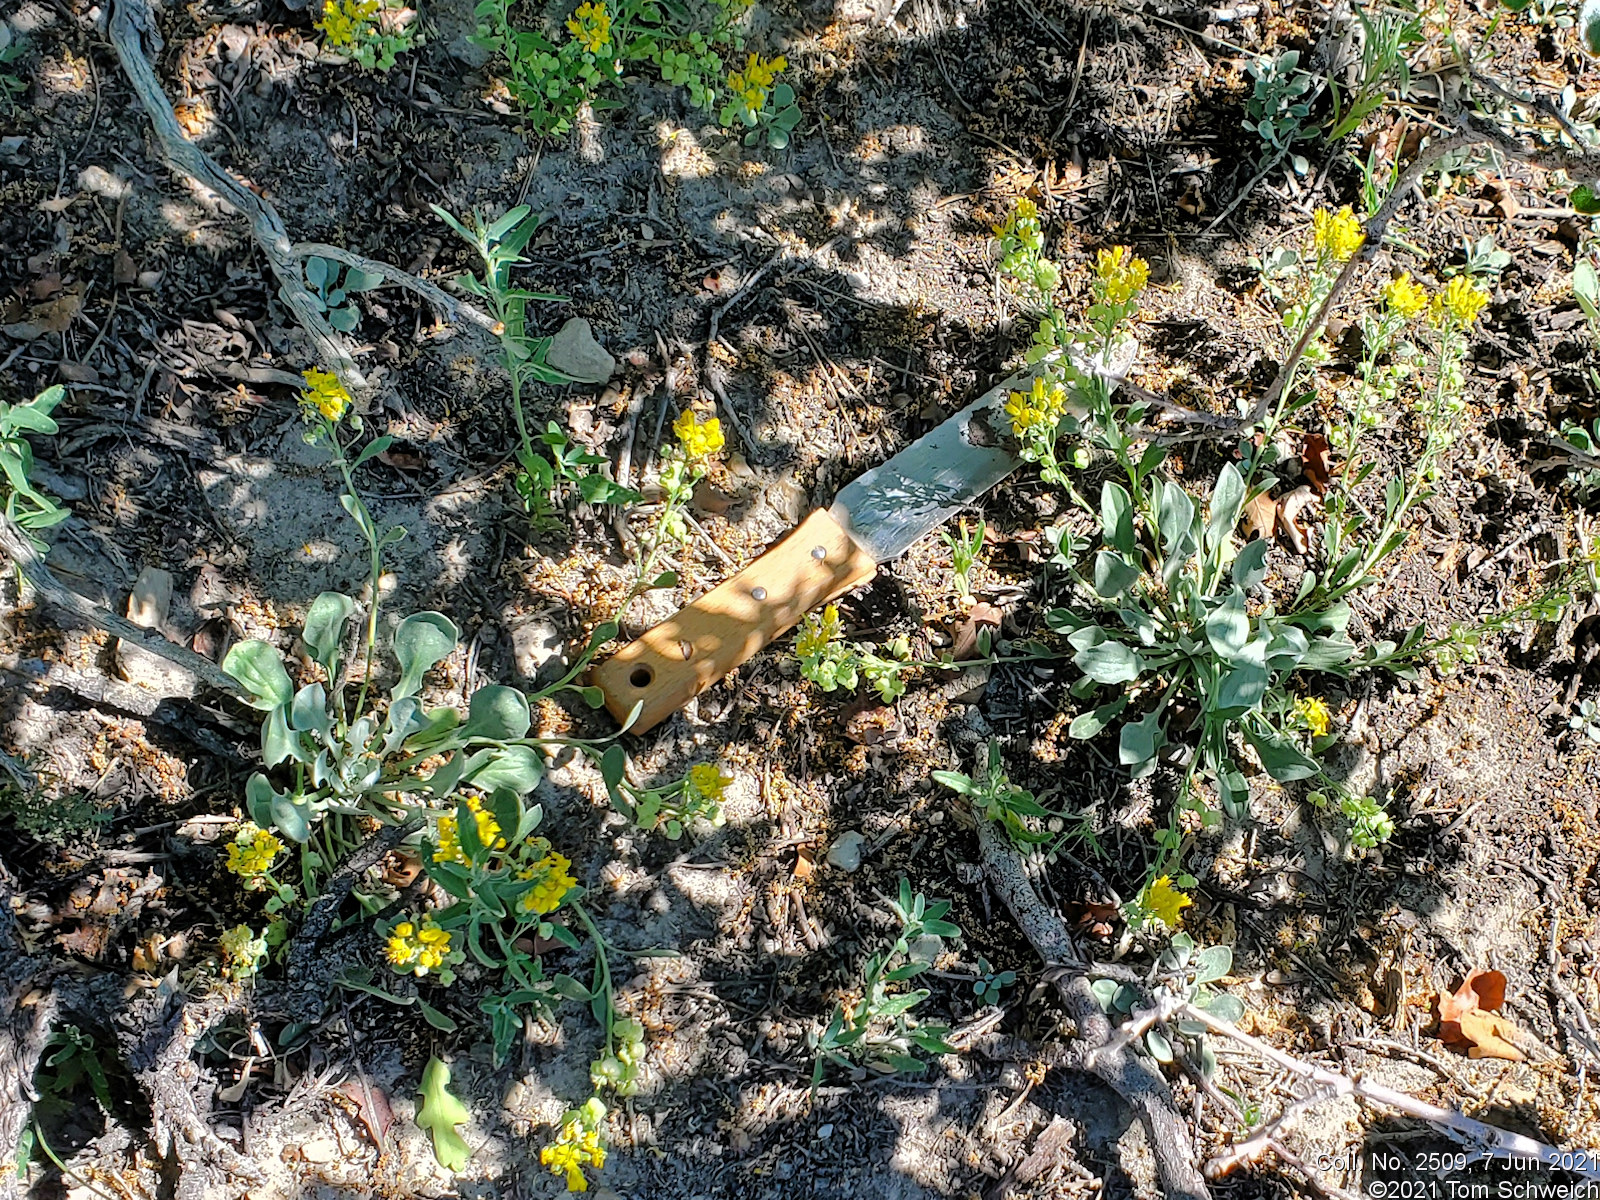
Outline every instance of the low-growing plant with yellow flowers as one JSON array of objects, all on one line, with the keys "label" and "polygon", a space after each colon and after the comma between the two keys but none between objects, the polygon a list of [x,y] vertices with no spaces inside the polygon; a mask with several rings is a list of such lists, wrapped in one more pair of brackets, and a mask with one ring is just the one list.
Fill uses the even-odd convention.
[{"label": "low-growing plant with yellow flowers", "polygon": [[800,625],[795,650],[800,663],[802,677],[828,692],[838,689],[853,691],[863,679],[874,688],[884,703],[891,703],[904,694],[910,674],[915,671],[908,640],[902,634],[882,647],[886,654],[880,654],[877,644],[844,640],[842,622],[836,605],[829,603],[821,613],[808,613]]},{"label": "low-growing plant with yellow flowers", "polygon": [[692,107],[716,114],[723,129],[744,128],[747,146],[763,141],[774,150],[786,147],[801,116],[791,87],[777,78],[788,67],[784,56],[768,57],[745,49],[744,24],[753,0],[712,0],[708,3],[664,4],[649,0],[583,0],[562,24],[561,32],[522,28],[511,18],[515,0],[478,0],[476,42],[496,53],[505,64],[504,88],[537,133],[555,135],[566,133],[585,104],[596,111],[620,106],[621,101],[607,94],[620,87],[633,64],[653,64],[663,81],[683,88]]},{"label": "low-growing plant with yellow flowers", "polygon": [[418,26],[416,11],[399,0],[324,0],[320,16],[314,24],[323,34],[323,46],[339,57],[352,61],[369,70],[387,71],[395,65],[398,55],[424,44],[424,38]]}]

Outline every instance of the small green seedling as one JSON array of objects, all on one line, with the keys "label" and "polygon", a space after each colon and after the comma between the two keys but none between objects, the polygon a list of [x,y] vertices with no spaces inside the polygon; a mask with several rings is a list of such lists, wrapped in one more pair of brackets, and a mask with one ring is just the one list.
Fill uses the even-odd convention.
[{"label": "small green seedling", "polygon": [[70,515],[70,511],[36,488],[31,481],[34,460],[31,446],[23,435],[27,433],[56,434],[59,427],[49,414],[64,397],[64,387],[55,384],[27,402],[15,404],[0,403],[0,488],[6,517],[25,532],[36,549],[42,552],[47,547],[33,532],[58,524]]},{"label": "small green seedling", "polygon": [[959,524],[959,532],[955,534],[941,530],[940,535],[951,554],[954,585],[958,596],[964,600],[972,596],[970,577],[984,542],[987,526],[982,518],[978,518],[975,527],[970,528],[964,517]]},{"label": "small green seedling", "polygon": [[952,904],[945,900],[929,902],[920,892],[913,896],[909,879],[900,879],[898,900],[888,900],[888,905],[902,926],[894,945],[868,959],[858,1002],[836,1006],[824,1030],[807,1036],[815,1055],[811,1089],[817,1088],[829,1063],[847,1067],[860,1062],[883,1074],[902,1072],[921,1074],[928,1066],[913,1051],[938,1054],[955,1052],[943,1037],[950,1031],[945,1026],[918,1022],[911,1013],[931,993],[925,988],[891,995],[889,985],[904,982],[928,970],[943,950],[943,939],[960,937],[960,927],[944,919]]},{"label": "small green seedling", "polygon": [[360,319],[360,311],[349,299],[353,294],[374,289],[383,282],[383,276],[354,267],[343,268],[336,262],[316,256],[309,256],[305,261],[305,276],[313,297],[333,328],[348,333],[356,329]]}]

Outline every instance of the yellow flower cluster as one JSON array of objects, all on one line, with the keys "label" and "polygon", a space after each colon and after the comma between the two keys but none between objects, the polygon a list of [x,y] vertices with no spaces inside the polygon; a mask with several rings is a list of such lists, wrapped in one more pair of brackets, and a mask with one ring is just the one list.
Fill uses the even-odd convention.
[{"label": "yellow flower cluster", "polygon": [[[349,392],[333,373],[314,368],[304,371],[304,378],[309,386],[303,390],[301,404],[308,412],[314,411],[333,422],[338,422],[352,404]],[[333,0],[329,0],[331,9]]]},{"label": "yellow flower cluster", "polygon": [[452,935],[428,918],[423,918],[419,926],[409,921],[403,921],[394,926],[388,939],[386,953],[389,962],[397,968],[411,968],[418,977],[440,969],[452,951]]},{"label": "yellow flower cluster", "polygon": [[[328,45],[335,48],[354,47],[360,34],[366,33],[380,7],[380,0],[325,0],[322,18],[314,25],[324,33]],[[313,371],[305,373],[309,381]],[[337,415],[329,418],[337,421]]]},{"label": "yellow flower cluster", "polygon": [[1098,251],[1095,271],[1101,293],[1106,301],[1114,305],[1124,304],[1143,290],[1148,280],[1148,264],[1124,245]]},{"label": "yellow flower cluster", "polygon": [[1319,209],[1313,215],[1313,232],[1314,246],[1319,255],[1325,254],[1334,261],[1343,262],[1352,257],[1361,247],[1365,240],[1360,221],[1354,215],[1351,207],[1347,205],[1335,212]]},{"label": "yellow flower cluster", "polygon": [[517,874],[521,880],[538,879],[534,887],[521,897],[520,906],[525,912],[533,912],[543,916],[555,911],[569,891],[577,885],[577,880],[569,873],[570,859],[552,850],[546,856]]},{"label": "yellow flower cluster", "polygon": [[566,23],[566,27],[572,37],[590,53],[600,53],[611,42],[611,17],[603,0],[586,0]]},{"label": "yellow flower cluster", "polygon": [[719,803],[723,801],[725,789],[733,782],[733,778],[725,774],[718,765],[711,763],[701,763],[691,768],[688,774],[688,782],[691,789],[702,798]]},{"label": "yellow flower cluster", "polygon": [[264,939],[256,937],[249,926],[240,924],[222,933],[217,943],[223,955],[223,971],[230,979],[243,980],[252,975],[261,959],[266,956],[266,944]]},{"label": "yellow flower cluster", "polygon": [[1409,271],[1391,280],[1382,290],[1382,298],[1391,312],[1405,320],[1410,320],[1422,312],[1428,305],[1428,298],[1424,288],[1412,280]]},{"label": "yellow flower cluster", "polygon": [[782,55],[769,59],[763,59],[759,54],[749,53],[744,69],[731,71],[727,82],[728,90],[741,99],[751,112],[759,112],[764,106],[769,92],[776,80],[777,75],[787,68],[786,57]]},{"label": "yellow flower cluster", "polygon": [[842,625],[836,604],[829,603],[819,619],[814,616],[807,618],[797,639],[796,654],[803,659],[824,653],[829,644],[839,638],[842,632]]},{"label": "yellow flower cluster", "polygon": [[588,1182],[584,1173],[584,1167],[603,1168],[606,1154],[596,1129],[587,1126],[580,1120],[575,1118],[564,1121],[554,1143],[541,1150],[540,1161],[555,1174],[564,1174],[568,1192],[579,1193],[588,1191]]},{"label": "yellow flower cluster", "polygon": [[1048,383],[1042,378],[1036,378],[1029,392],[1012,392],[1004,407],[1004,412],[1011,419],[1014,436],[1025,440],[1037,433],[1049,433],[1055,429],[1065,409],[1067,398],[1065,391],[1058,384]]},{"label": "yellow flower cluster", "polygon": [[1310,734],[1315,738],[1325,737],[1330,729],[1331,713],[1326,703],[1319,698],[1302,698],[1294,701],[1293,714]]},{"label": "yellow flower cluster", "polygon": [[[460,843],[457,817],[453,812],[439,816],[437,824],[438,845],[433,857],[435,862],[467,863],[468,859]],[[504,849],[507,844],[501,833],[500,826],[491,813],[484,810],[479,798],[468,796],[464,801],[473,814],[479,842],[483,847],[495,850]]]},{"label": "yellow flower cluster", "polygon": [[673,430],[688,458],[692,460],[706,459],[720,452],[726,443],[718,418],[712,417],[702,422],[698,421],[691,410],[686,410],[674,421]]},{"label": "yellow flower cluster", "polygon": [[1435,295],[1430,306],[1430,319],[1436,324],[1441,324],[1446,314],[1464,328],[1473,324],[1490,297],[1488,292],[1479,288],[1464,276],[1458,275],[1450,280],[1442,292]]},{"label": "yellow flower cluster", "polygon": [[992,226],[993,232],[1002,238],[1027,235],[1037,231],[1039,214],[1036,203],[1025,195],[1017,199],[1003,224]]},{"label": "yellow flower cluster", "polygon": [[1163,875],[1152,882],[1146,892],[1143,907],[1169,928],[1177,929],[1181,922],[1181,910],[1193,904],[1192,899],[1177,889],[1168,875]]},{"label": "yellow flower cluster", "polygon": [[269,871],[277,854],[283,850],[283,844],[273,833],[246,822],[227,849],[227,869],[243,878],[250,879],[263,875]]}]

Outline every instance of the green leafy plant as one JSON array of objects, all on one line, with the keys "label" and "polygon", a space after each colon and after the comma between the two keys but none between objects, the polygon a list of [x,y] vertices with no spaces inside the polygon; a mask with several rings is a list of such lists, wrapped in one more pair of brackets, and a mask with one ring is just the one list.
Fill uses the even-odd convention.
[{"label": "green leafy plant", "polygon": [[34,485],[31,479],[34,463],[32,448],[24,435],[29,433],[54,434],[60,429],[50,414],[64,397],[64,387],[55,384],[28,401],[16,404],[0,403],[0,493],[6,517],[23,531],[37,550],[43,552],[47,545],[35,535],[36,531],[56,525],[70,516],[70,511]]},{"label": "green leafy plant", "polygon": [[847,1067],[859,1062],[882,1073],[922,1073],[928,1065],[914,1054],[917,1049],[932,1055],[955,1052],[944,1039],[949,1030],[943,1025],[918,1022],[912,1011],[931,994],[925,988],[893,993],[890,988],[928,971],[943,949],[943,940],[960,937],[960,927],[944,919],[950,908],[950,901],[927,901],[920,892],[913,896],[909,879],[900,879],[898,899],[886,901],[902,928],[891,947],[870,957],[865,967],[857,998],[836,1006],[824,1028],[807,1036],[815,1055],[812,1078],[813,1092],[820,1082],[829,1063]]},{"label": "green leafy plant", "polygon": [[1600,704],[1593,699],[1584,699],[1579,704],[1576,711],[1567,718],[1567,725],[1570,730],[1592,742],[1600,743]]},{"label": "green leafy plant", "polygon": [[1246,103],[1245,129],[1255,133],[1262,143],[1260,165],[1265,168],[1272,163],[1287,157],[1297,174],[1303,175],[1310,169],[1307,160],[1292,149],[1298,143],[1317,135],[1319,126],[1309,119],[1315,79],[1299,66],[1299,51],[1288,50],[1275,57],[1258,57],[1245,66],[1254,83]]},{"label": "green leafy plant", "polygon": [[958,597],[964,601],[972,596],[970,577],[984,543],[986,524],[981,517],[970,530],[964,517],[959,524],[959,531],[954,534],[941,529],[940,536],[951,553],[953,580]]},{"label": "green leafy plant", "polygon": [[304,273],[312,296],[332,327],[343,332],[355,331],[360,319],[360,311],[350,299],[354,294],[376,288],[383,282],[383,276],[354,267],[341,268],[339,263],[316,256],[307,256],[304,265]]},{"label": "green leafy plant", "polygon": [[423,44],[424,38],[417,25],[417,12],[399,0],[323,0],[322,15],[314,24],[324,35],[324,46],[339,56],[350,60],[369,70],[387,71],[396,64],[398,55]]},{"label": "green leafy plant", "polygon": [[103,1114],[109,1115],[114,1111],[110,1075],[117,1065],[114,1059],[104,1059],[93,1036],[76,1025],[68,1023],[56,1026],[47,1038],[32,1081],[34,1096],[29,1122],[24,1128],[16,1148],[17,1179],[25,1179],[36,1147],[59,1166],[60,1162],[44,1138],[42,1123],[83,1111],[84,1103],[78,1094],[85,1085]]},{"label": "green leafy plant", "polygon": [[999,743],[991,741],[987,746],[983,772],[975,778],[959,772],[941,770],[930,773],[933,780],[967,799],[980,817],[1002,825],[1012,840],[1022,847],[1052,840],[1053,833],[1041,827],[1046,820],[1060,816],[1041,806],[1030,792],[1012,782],[1004,770]]},{"label": "green leafy plant", "polygon": [[[1237,1024],[1246,1010],[1236,997],[1209,986],[1229,974],[1232,964],[1232,950],[1224,945],[1199,947],[1187,933],[1176,933],[1157,961],[1156,973],[1161,993],[1172,1002],[1191,1005],[1219,1020]],[[1186,1059],[1197,1064],[1206,1079],[1213,1078],[1218,1063],[1203,1023],[1181,1019],[1159,1026],[1153,1025],[1144,1032],[1144,1045],[1153,1058],[1166,1065],[1177,1060],[1175,1043],[1183,1048]],[[1140,991],[1131,985],[1104,978],[1092,981],[1091,990],[1107,1015],[1129,1015],[1143,998]]]},{"label": "green leafy plant", "polygon": [[977,961],[978,977],[973,983],[972,989],[981,1004],[990,1005],[998,1004],[1005,989],[1016,983],[1017,975],[1013,970],[996,971],[988,961],[980,956]]},{"label": "green leafy plant", "polygon": [[527,307],[530,302],[562,300],[558,295],[530,291],[513,285],[511,270],[528,262],[521,254],[543,220],[527,206],[516,207],[492,221],[475,212],[469,226],[436,204],[432,210],[479,254],[483,276],[463,274],[454,282],[465,291],[488,302],[497,324],[502,363],[510,382],[512,409],[519,440],[515,451],[520,470],[513,484],[535,526],[553,527],[569,484],[585,499],[594,504],[626,504],[638,500],[638,493],[622,487],[596,469],[606,460],[572,443],[557,423],[549,422],[538,440],[546,452],[538,452],[529,430],[523,402],[524,390],[532,383],[561,384],[572,380],[545,362],[552,339],[528,335]]},{"label": "green leafy plant", "polygon": [[1326,135],[1330,141],[1336,142],[1358,129],[1367,116],[1387,102],[1392,90],[1403,100],[1409,91],[1410,76],[1407,50],[1423,42],[1421,19],[1410,14],[1381,10],[1370,17],[1363,6],[1357,5],[1354,12],[1362,27],[1361,56],[1353,82],[1344,87],[1336,77],[1329,80],[1332,103],[1332,112]]},{"label": "green leafy plant", "polygon": [[0,18],[0,100],[4,101],[7,111],[14,110],[16,96],[27,90],[27,83],[8,68],[22,57],[26,50],[25,45],[16,36],[7,22]]},{"label": "green leafy plant", "polygon": [[884,647],[889,656],[880,655],[874,643],[846,642],[843,638],[842,623],[835,605],[829,603],[821,613],[809,613],[803,621],[796,642],[796,653],[800,661],[802,677],[828,692],[838,689],[853,691],[862,679],[874,687],[884,703],[891,703],[905,692],[907,676],[917,668],[911,659],[908,641],[903,635],[892,640]]},{"label": "green leafy plant", "polygon": [[534,454],[526,460],[514,483],[530,519],[537,528],[559,527],[558,516],[572,490],[590,505],[635,503],[641,498],[638,492],[620,485],[596,468],[607,464],[607,459],[573,443],[556,422],[550,421],[537,440],[548,449],[546,454]]},{"label": "green leafy plant", "polygon": [[584,105],[596,111],[619,107],[622,101],[608,94],[619,87],[633,64],[653,64],[663,81],[683,88],[693,108],[716,113],[723,129],[743,129],[745,145],[784,149],[802,118],[791,86],[776,80],[787,64],[784,59],[747,54],[743,65],[732,64],[733,57],[745,51],[744,23],[751,0],[584,0],[564,23],[566,38],[542,28],[523,29],[512,19],[513,0],[478,0],[476,42],[495,53],[505,65],[505,90],[538,134],[565,134]]}]

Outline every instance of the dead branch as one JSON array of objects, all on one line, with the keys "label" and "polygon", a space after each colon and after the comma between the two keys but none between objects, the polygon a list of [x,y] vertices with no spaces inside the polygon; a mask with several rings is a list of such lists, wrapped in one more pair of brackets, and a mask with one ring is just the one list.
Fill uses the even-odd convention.
[{"label": "dead branch", "polygon": [[[1156,1007],[1157,1020],[1180,1018],[1204,1024],[1211,1032],[1227,1037],[1311,1084],[1315,1091],[1310,1099],[1327,1099],[1348,1095],[1426,1122],[1451,1137],[1478,1150],[1485,1157],[1535,1159],[1544,1165],[1600,1181],[1600,1167],[1574,1161],[1575,1155],[1517,1133],[1497,1128],[1449,1109],[1436,1106],[1358,1076],[1346,1076],[1299,1059],[1185,1001],[1171,997]],[[1209,1161],[1204,1170],[1208,1178],[1216,1178],[1244,1160],[1231,1152]]]},{"label": "dead branch", "polygon": [[1108,1084],[1139,1116],[1148,1132],[1164,1195],[1181,1200],[1203,1200],[1210,1195],[1205,1181],[1196,1166],[1196,1154],[1187,1125],[1177,1112],[1167,1082],[1149,1062],[1135,1056],[1128,1048],[1108,1048],[1114,1031],[1090,989],[1085,960],[1059,916],[1044,906],[1026,875],[1020,855],[993,823],[980,818],[977,828],[981,859],[990,882],[1037,953],[1053,968],[1053,982],[1067,1010],[1076,1023],[1081,1044],[1078,1064]]},{"label": "dead branch", "polygon": [[0,554],[11,559],[23,575],[43,599],[81,619],[92,627],[114,635],[188,671],[209,686],[240,698],[248,698],[242,688],[213,661],[111,612],[68,588],[55,577],[21,529],[0,513]]},{"label": "dead branch", "polygon": [[222,1141],[206,1122],[201,1112],[202,1099],[207,1108],[214,1083],[193,1057],[194,1045],[238,1004],[238,997],[219,993],[198,1001],[161,990],[135,1014],[140,1025],[120,1035],[130,1068],[151,1104],[152,1140],[173,1174],[175,1200],[201,1200],[224,1193],[223,1185],[237,1186],[237,1178],[260,1184],[265,1179],[258,1167]]},{"label": "dead branch", "polygon": [[319,305],[302,282],[301,264],[288,237],[285,225],[273,206],[226,171],[186,137],[144,52],[144,39],[148,39],[153,49],[160,49],[160,38],[147,0],[115,0],[110,25],[111,39],[125,73],[150,120],[163,153],[172,168],[208,189],[249,220],[252,233],[279,284],[278,294],[308,334],[322,363],[353,388],[365,390],[368,384],[346,348],[328,324]]}]

